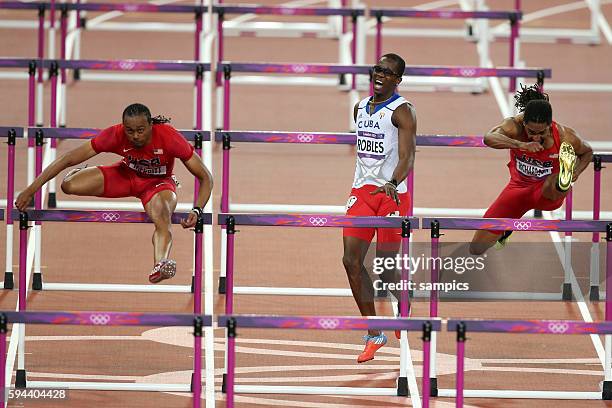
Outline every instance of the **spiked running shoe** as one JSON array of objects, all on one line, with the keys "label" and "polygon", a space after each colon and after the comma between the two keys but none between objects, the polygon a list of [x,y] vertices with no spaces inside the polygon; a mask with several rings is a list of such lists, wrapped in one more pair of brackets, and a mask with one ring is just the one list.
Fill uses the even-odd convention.
[{"label": "spiked running shoe", "polygon": [[164,280],[169,279],[175,276],[176,272],[176,261],[169,259],[162,259],[155,265],[149,277],[149,281],[154,284],[158,283]]},{"label": "spiked running shoe", "polygon": [[573,176],[576,159],[576,155],[574,149],[570,144],[566,142],[562,142],[560,147],[559,156],[560,171],[558,176],[558,180],[557,184],[560,191],[567,191],[571,186],[573,180]]},{"label": "spiked running shoe", "polygon": [[512,230],[508,231],[505,231],[502,235],[496,242],[494,246],[495,249],[500,249],[504,248],[510,236],[513,232]]},{"label": "spiked running shoe", "polygon": [[357,361],[359,363],[363,363],[374,359],[374,353],[387,343],[387,338],[385,334],[381,332],[378,336],[367,335],[362,338],[366,344],[363,352],[358,356]]}]

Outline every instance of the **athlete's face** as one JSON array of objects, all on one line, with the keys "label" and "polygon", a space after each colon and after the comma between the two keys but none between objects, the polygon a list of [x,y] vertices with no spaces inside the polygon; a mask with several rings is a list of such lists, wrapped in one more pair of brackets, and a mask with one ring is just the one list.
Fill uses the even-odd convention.
[{"label": "athlete's face", "polygon": [[381,58],[378,63],[378,64],[373,67],[373,73],[372,77],[374,94],[382,96],[391,96],[401,81],[403,74],[398,72],[397,64],[393,61],[386,58]]},{"label": "athlete's face", "polygon": [[145,115],[139,115],[135,116],[125,116],[123,119],[123,124],[125,129],[125,133],[129,141],[136,147],[141,147],[146,145],[151,140],[152,134],[152,126]]},{"label": "athlete's face", "polygon": [[540,143],[543,143],[544,139],[550,135],[550,126],[546,123],[528,122],[524,122],[523,125],[528,137],[533,141]]}]

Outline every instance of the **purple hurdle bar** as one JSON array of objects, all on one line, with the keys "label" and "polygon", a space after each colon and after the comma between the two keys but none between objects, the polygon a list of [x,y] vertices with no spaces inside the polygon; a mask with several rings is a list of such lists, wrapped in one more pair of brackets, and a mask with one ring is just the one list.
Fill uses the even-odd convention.
[{"label": "purple hurdle bar", "polygon": [[7,323],[43,324],[58,325],[114,326],[194,326],[194,376],[192,402],[194,408],[201,408],[201,345],[202,327],[211,327],[213,318],[209,315],[177,314],[152,314],[125,312],[1,312],[0,317],[0,360],[2,364],[0,372],[0,402],[4,404],[6,395],[5,391],[6,341]]},{"label": "purple hurdle bar", "polygon": [[[223,141],[223,148],[221,212],[229,212],[230,170],[230,158],[231,142],[278,143],[311,144],[347,144],[354,145],[356,141],[356,133],[307,132],[239,131],[220,131],[215,133],[215,141]],[[416,135],[417,146],[441,146],[464,147],[485,147],[482,136],[472,135],[463,136],[445,135]],[[408,216],[412,216],[414,205],[413,195],[414,173],[410,172],[408,180],[408,189],[411,196],[410,205]],[[229,122],[229,111],[225,110],[224,116]],[[229,87],[229,81],[224,84]]]},{"label": "purple hurdle bar", "polygon": [[[322,8],[300,7],[270,6],[248,5],[214,5],[212,11],[218,14],[217,32],[219,44],[217,50],[217,61],[223,61],[225,48],[224,45],[224,33],[223,28],[224,16],[227,14],[245,14],[268,15],[297,16],[333,16],[352,17],[352,27],[353,37],[351,43],[351,60],[352,64],[356,64],[356,40],[357,26],[356,22],[357,16],[365,16],[365,10],[357,8]],[[216,78],[217,80],[217,86],[221,86],[221,74],[222,70],[218,70]],[[355,77],[353,77],[352,89],[355,89]]]},{"label": "purple hurdle bar", "polygon": [[606,231],[607,224],[612,221],[588,221],[574,220],[570,221],[560,220],[524,219],[494,218],[422,218],[422,229],[429,229],[432,222],[437,221],[441,229],[470,230],[502,230],[525,231],[558,231],[563,232],[567,231],[580,232],[602,232]]},{"label": "purple hurdle bar", "polygon": [[384,217],[356,217],[321,214],[232,214],[220,213],[217,220],[219,225],[224,225],[227,231],[227,253],[225,309],[228,314],[233,313],[233,277],[235,230],[235,225],[266,226],[301,227],[358,227],[381,228],[402,228],[404,221],[409,220],[409,228],[418,229],[419,224],[417,218]]},{"label": "purple hurdle bar", "polygon": [[[104,211],[54,210],[27,210],[27,218],[31,221],[76,222],[121,223],[150,223],[152,222],[145,212],[108,210]],[[188,217],[189,213],[185,213],[175,212],[170,219],[173,224],[178,224],[183,219]],[[204,224],[212,224],[212,214],[208,213],[204,213],[201,218]],[[13,210],[13,216],[15,219],[19,217],[19,210]]]},{"label": "purple hurdle bar", "polygon": [[465,350],[466,332],[499,333],[542,334],[571,335],[612,334],[612,322],[608,321],[604,322],[593,322],[558,320],[449,320],[447,324],[447,331],[457,331],[457,361],[456,394],[456,408],[463,408],[464,386],[464,370]]},{"label": "purple hurdle bar", "polygon": [[[230,130],[230,81],[232,72],[296,74],[359,74],[370,75],[371,66],[326,64],[306,64],[296,63],[292,64],[270,63],[242,63],[220,62],[217,66],[217,72],[224,72],[223,110],[224,108],[223,130]],[[551,70],[542,68],[487,68],[464,66],[407,66],[403,75],[425,76],[466,77],[470,78],[483,77],[520,77],[531,78],[535,77],[541,79],[551,77]]]},{"label": "purple hurdle bar", "polygon": [[[370,10],[370,15],[375,16],[377,22],[376,27],[375,61],[378,61],[382,54],[382,17],[404,17],[415,18],[438,19],[470,19],[509,20],[512,28],[511,32],[509,50],[509,66],[515,67],[515,56],[516,40],[519,36],[518,27],[518,22],[522,17],[521,11],[473,11],[451,10],[434,10],[400,9],[376,8]],[[516,78],[511,78],[511,82],[509,88],[510,92],[514,92],[516,87]]]},{"label": "purple hurdle bar", "polygon": [[368,330],[366,329],[421,331],[423,335],[424,360],[423,371],[423,400],[425,408],[429,407],[429,394],[428,371],[429,365],[427,360],[429,355],[428,348],[431,337],[431,331],[441,331],[441,320],[412,319],[400,318],[360,318],[336,316],[287,316],[223,315],[218,317],[218,327],[228,327],[228,368],[226,386],[226,408],[234,408],[235,360],[235,340],[237,328],[305,329],[310,330]]}]

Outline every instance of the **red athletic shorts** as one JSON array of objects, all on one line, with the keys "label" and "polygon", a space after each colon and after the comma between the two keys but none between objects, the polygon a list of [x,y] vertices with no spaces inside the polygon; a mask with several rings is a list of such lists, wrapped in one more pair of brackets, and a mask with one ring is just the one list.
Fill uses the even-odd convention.
[{"label": "red athletic shorts", "polygon": [[[399,194],[400,206],[395,201],[384,193],[374,195],[369,194],[378,187],[371,185],[365,185],[359,188],[352,188],[346,207],[346,214],[349,216],[400,216],[404,217],[407,215],[410,203],[410,195],[408,192]],[[343,232],[343,236],[349,236],[356,237],[368,242],[372,241],[376,229],[377,239],[377,243],[397,243],[401,241],[401,229],[391,228],[344,228]]]},{"label": "red athletic shorts", "polygon": [[143,207],[147,204],[154,195],[160,191],[169,190],[176,192],[176,185],[174,181],[171,177],[140,177],[133,170],[126,168],[121,162],[106,166],[97,166],[102,171],[104,178],[104,190],[102,197],[110,198],[131,197],[136,197],[141,200]]},{"label": "red athletic shorts", "polygon": [[546,211],[551,211],[557,209],[562,205],[564,198],[553,201],[542,196],[542,189],[544,184],[544,180],[534,183],[525,184],[511,180],[483,216],[486,218],[520,218],[529,211],[535,209]]}]

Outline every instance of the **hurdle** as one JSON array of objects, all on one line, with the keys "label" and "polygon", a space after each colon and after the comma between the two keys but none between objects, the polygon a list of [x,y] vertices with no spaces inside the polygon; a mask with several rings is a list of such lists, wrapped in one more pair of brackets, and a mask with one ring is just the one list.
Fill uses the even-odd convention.
[{"label": "hurdle", "polygon": [[[463,408],[464,397],[491,398],[548,399],[588,400],[612,400],[612,383],[610,375],[610,364],[605,369],[605,378],[602,391],[596,392],[562,391],[529,391],[507,390],[470,390],[464,389],[464,367],[467,333],[491,333],[524,334],[580,335],[592,335],[603,334],[607,339],[612,333],[612,324],[609,320],[610,316],[606,313],[607,317],[605,322],[589,322],[561,320],[449,320],[447,326],[449,332],[455,331],[457,335],[457,366],[456,389],[445,392],[443,396],[456,397],[456,407]],[[609,354],[606,354],[606,362],[610,363]],[[612,277],[612,275],[608,269],[608,277]]]},{"label": "hurdle", "polygon": [[263,386],[235,385],[236,348],[235,344],[239,328],[263,328],[315,330],[362,330],[373,329],[384,330],[421,331],[423,335],[423,374],[422,378],[423,408],[429,408],[429,380],[428,375],[430,363],[430,342],[432,332],[441,331],[441,321],[436,319],[428,320],[421,319],[359,318],[332,316],[266,316],[244,315],[224,315],[218,317],[218,327],[227,327],[228,337],[228,369],[226,387],[226,403],[228,408],[234,408],[234,393],[264,393],[346,395],[398,395],[384,389],[372,388],[338,387],[280,386]]},{"label": "hurdle", "polygon": [[[528,14],[524,14],[523,23],[552,16],[566,12],[574,11],[586,8],[589,10],[589,28],[585,29],[567,28],[555,28],[551,27],[541,28],[521,27],[521,40],[527,42],[551,43],[552,42],[564,43],[569,42],[576,44],[596,45],[601,43],[600,34],[600,27],[609,42],[612,41],[610,37],[610,28],[601,10],[602,0],[585,0],[582,2],[576,2],[555,7],[551,7],[536,11]],[[509,28],[507,24],[503,23],[492,29],[492,34],[497,38],[507,38],[509,35]],[[514,7],[517,11],[522,9],[522,4],[521,0],[514,0]]]},{"label": "hurdle", "polygon": [[[39,268],[35,268],[32,285],[32,290],[97,291],[142,292],[181,293],[193,293],[195,297],[194,306],[197,314],[201,308],[202,256],[203,225],[212,225],[212,214],[204,213],[198,220],[194,231],[196,235],[195,239],[194,272],[191,285],[143,285],[68,283],[51,283],[43,282],[42,275]],[[27,236],[28,221],[65,222],[125,223],[152,223],[145,212],[105,210],[101,211],[56,210],[30,210],[22,213],[17,210],[13,210],[13,219],[19,220],[20,235]],[[181,220],[187,217],[189,213],[174,212],[171,219],[172,224],[179,224]],[[27,245],[20,246],[20,255],[23,251],[24,260],[27,253]],[[25,279],[25,262],[23,268],[23,276],[19,279]]]},{"label": "hurdle", "polygon": [[[58,110],[57,106],[58,98],[58,75],[61,70],[70,69],[77,70],[102,70],[136,72],[141,71],[175,71],[194,72],[196,93],[194,112],[196,119],[196,129],[203,129],[203,108],[204,104],[203,83],[204,72],[210,71],[210,64],[206,64],[197,62],[179,61],[124,60],[113,61],[101,60],[40,60],[0,58],[0,68],[28,68],[29,78],[29,85],[28,108],[29,116],[28,125],[33,127],[34,103],[35,98],[34,85],[34,76],[37,68],[48,68],[51,81],[50,118],[50,127],[58,127]],[[55,182],[50,181],[49,207],[53,208],[55,204]],[[34,179],[33,164],[28,167],[28,184]],[[33,143],[28,152],[29,163],[34,163],[34,154]],[[53,159],[56,140],[51,138],[52,157]],[[61,99],[65,105],[65,88],[63,86]],[[209,163],[211,153],[207,151],[206,159]]]},{"label": "hurdle", "polygon": [[[382,54],[383,24],[383,18],[399,17],[417,19],[435,19],[439,20],[460,19],[471,19],[478,20],[477,41],[477,48],[479,56],[479,64],[481,68],[486,68],[492,65],[489,52],[488,20],[507,20],[511,28],[509,43],[509,52],[508,67],[516,67],[519,59],[518,53],[519,29],[518,23],[522,17],[522,13],[518,11],[475,11],[453,10],[424,10],[408,8],[373,8],[368,11],[370,15],[376,18],[376,32],[374,60],[378,61]],[[460,86],[465,86],[473,92],[481,91],[487,88],[480,77],[476,82],[472,79],[454,78],[443,81],[440,77],[430,81],[418,81],[423,85],[429,86],[433,85],[456,88]],[[386,31],[385,34],[405,34],[401,29]],[[510,93],[516,89],[516,78],[511,78]],[[415,84],[413,79],[410,84]],[[472,33],[468,31],[469,37]]]},{"label": "hurdle", "polygon": [[[593,192],[593,205],[592,220],[600,220],[601,208],[601,171],[604,167],[601,163],[612,163],[612,153],[602,153],[593,153],[593,167],[594,171]],[[598,270],[600,255],[599,250],[600,235],[598,232],[594,232],[592,236],[592,243],[590,257],[590,292],[589,297],[591,301],[596,301],[600,300],[599,280],[599,270]]]},{"label": "hurdle", "polygon": [[[230,82],[233,73],[299,74],[332,75],[344,74],[361,75],[371,75],[371,66],[351,66],[327,64],[302,64],[250,63],[220,62],[217,67],[217,72],[223,72],[224,77],[223,86],[223,130],[230,130],[230,99],[231,95]],[[482,77],[537,78],[538,83],[543,84],[545,78],[551,78],[551,70],[543,68],[486,68],[463,66],[406,66],[404,76],[449,77],[477,78]],[[496,94],[496,99],[504,116],[511,116],[511,110],[501,87]],[[355,104],[359,99],[357,93],[353,91],[349,94]],[[351,128],[354,129],[353,111],[349,109]]]},{"label": "hurdle", "polygon": [[20,127],[0,127],[0,138],[6,137],[8,146],[7,153],[7,169],[6,212],[6,253],[5,257],[6,263],[3,285],[4,289],[13,289],[14,285],[13,266],[13,223],[12,214],[14,198],[15,164],[15,147],[17,138],[23,138],[24,133],[24,129]]},{"label": "hurdle", "polygon": [[[57,325],[102,326],[185,326],[194,328],[194,356],[192,384],[142,384],[132,383],[86,382],[32,381],[21,383],[15,382],[15,388],[81,390],[128,391],[186,392],[192,393],[192,407],[201,407],[202,380],[201,376],[202,364],[202,349],[201,340],[203,327],[212,327],[212,317],[208,315],[174,314],[152,314],[128,312],[31,312],[19,311],[21,312],[0,312],[0,346],[2,366],[0,381],[0,391],[6,391],[5,369],[6,365],[6,336],[9,322],[13,324],[13,330],[25,330],[26,324]],[[4,406],[8,393],[2,392],[0,399]],[[206,384],[207,388],[215,385]],[[17,378],[19,380],[19,371]]]},{"label": "hurdle", "polygon": [[[464,218],[422,218],[421,229],[431,229],[431,249],[432,257],[438,256],[439,246],[440,230],[484,230],[505,231],[509,230],[516,231],[542,231],[549,232],[553,231],[566,232],[607,232],[608,248],[607,271],[612,275],[612,234],[612,221],[547,220],[541,219],[478,218],[474,219]],[[436,337],[434,332],[432,339],[432,392],[439,396],[450,396],[447,390],[437,390],[436,365]],[[438,295],[436,290],[431,290],[430,295],[430,318],[437,317],[437,311]],[[564,279],[561,296],[555,296],[556,299],[562,300],[567,286],[571,287],[571,268],[564,268]],[[432,268],[431,275],[432,283],[439,280],[437,268]],[[606,357],[612,353],[612,341],[606,340]],[[612,379],[612,371],[608,375],[609,368],[606,368],[606,378]],[[612,301],[609,310],[612,314]],[[606,367],[612,367],[608,363]],[[612,294],[608,299],[612,299]],[[608,302],[605,307],[608,308]]]},{"label": "hurdle", "polygon": [[[252,226],[336,228],[350,227],[357,228],[396,228],[401,229],[401,253],[407,257],[409,252],[411,230],[419,228],[419,220],[415,218],[385,217],[361,217],[339,216],[324,214],[218,214],[218,224],[225,227],[227,238],[227,270],[225,300],[225,314],[233,314],[233,294],[270,295],[308,296],[352,296],[351,289],[309,288],[244,287],[234,287],[234,244],[236,231],[235,227],[240,225]],[[409,349],[407,336],[403,333],[400,344],[401,361],[397,389],[391,390],[398,395],[408,395]],[[402,317],[409,317],[409,295],[408,290],[402,290],[399,314]],[[409,268],[401,268],[401,282],[408,282],[411,278]]]},{"label": "hurdle", "polygon": [[[19,220],[19,280],[18,311],[22,312],[26,311],[27,305],[27,239],[29,224],[29,220],[42,221],[77,222],[122,223],[144,223],[151,222],[146,213],[140,212],[116,211],[82,211],[60,210],[36,210],[24,212],[13,210],[13,218]],[[148,285],[91,284],[81,284],[59,283],[53,284],[43,283],[39,265],[37,270],[35,264],[32,286],[32,290],[67,290],[86,291],[90,290],[103,291],[125,291],[170,292],[192,292],[194,296],[194,314],[201,314],[202,272],[202,233],[204,223],[209,224],[213,221],[211,214],[202,214],[198,218],[195,230],[195,276],[192,287],[181,287],[177,285],[163,285],[152,287]],[[25,328],[19,335],[18,366],[16,384],[20,387],[25,387],[26,380],[25,361]],[[171,220],[173,224],[180,223],[181,219],[186,217],[189,213],[174,213]]]}]

